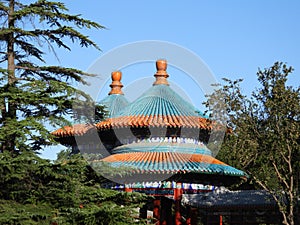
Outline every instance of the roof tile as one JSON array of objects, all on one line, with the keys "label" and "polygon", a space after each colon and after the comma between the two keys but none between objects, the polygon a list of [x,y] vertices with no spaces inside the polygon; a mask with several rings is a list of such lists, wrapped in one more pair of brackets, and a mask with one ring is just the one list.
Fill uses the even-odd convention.
[{"label": "roof tile", "polygon": [[232,167],[218,160],[213,157],[208,155],[196,154],[191,154],[175,152],[131,152],[129,153],[113,154],[101,160],[103,162],[105,162],[114,167],[127,167],[131,168],[134,173],[140,173],[144,170],[144,173],[187,173],[199,173],[218,174],[222,174],[234,176],[246,176],[246,174],[242,171]]},{"label": "roof tile", "polygon": [[51,133],[54,135],[58,137],[75,136],[79,136],[83,135],[90,129],[94,127],[94,125],[90,124],[74,124],[76,125],[62,127],[57,130]]}]

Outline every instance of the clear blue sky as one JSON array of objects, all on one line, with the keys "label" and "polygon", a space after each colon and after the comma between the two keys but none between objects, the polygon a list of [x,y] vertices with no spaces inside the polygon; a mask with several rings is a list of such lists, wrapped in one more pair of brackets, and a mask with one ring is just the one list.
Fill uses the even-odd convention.
[{"label": "clear blue sky", "polygon": [[[256,74],[258,67],[263,68],[271,66],[276,61],[283,61],[294,67],[295,71],[289,82],[296,86],[300,86],[300,1],[259,0],[243,1],[238,0],[184,1],[120,1],[112,0],[108,1],[90,0],[86,1],[72,0],[63,0],[71,13],[80,14],[84,17],[95,21],[105,26],[107,30],[94,30],[85,32],[101,47],[102,53],[92,49],[83,49],[75,47],[71,53],[58,52],[61,65],[74,67],[85,70],[99,57],[115,47],[131,42],[146,40],[158,40],[171,42],[187,48],[197,54],[209,67],[219,82],[223,76],[233,79],[244,78],[242,89],[248,94],[257,87]],[[44,152],[43,156],[51,158],[55,157],[55,151],[50,149]],[[146,73],[156,72],[153,70]],[[53,60],[49,62],[58,63]]]}]

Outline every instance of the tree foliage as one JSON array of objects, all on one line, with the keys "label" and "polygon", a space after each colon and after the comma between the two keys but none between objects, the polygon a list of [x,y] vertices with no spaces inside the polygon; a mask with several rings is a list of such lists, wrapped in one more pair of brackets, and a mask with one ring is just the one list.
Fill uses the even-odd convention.
[{"label": "tree foliage", "polygon": [[229,164],[245,170],[251,176],[250,185],[270,191],[273,195],[283,216],[283,224],[294,224],[295,208],[299,194],[300,148],[300,87],[287,86],[288,77],[294,69],[281,62],[277,62],[269,68],[257,71],[257,76],[260,86],[248,97],[242,93],[240,85],[241,80],[232,81],[227,79],[223,79],[226,83],[213,93],[208,99],[206,103],[211,111],[217,110],[216,115],[223,121],[227,121],[228,125],[232,128],[233,133],[226,136],[218,157]]},{"label": "tree foliage", "polygon": [[70,45],[74,43],[82,47],[92,47],[99,49],[96,43],[91,40],[86,36],[77,30],[84,28],[87,29],[102,29],[104,27],[97,23],[83,18],[79,15],[68,14],[68,10],[63,3],[44,0],[33,1],[30,3],[24,3],[18,0],[8,0],[0,2],[0,21],[1,25],[0,36],[0,101],[0,151],[16,151],[39,150],[44,146],[52,144],[53,140],[50,135],[45,124],[60,127],[68,123],[64,116],[72,114],[72,106],[75,99],[81,99],[92,104],[91,98],[73,87],[75,83],[85,83],[84,76],[89,74],[77,69],[54,65],[47,65],[46,60],[48,49],[55,55],[55,48],[60,48],[70,51],[71,49]]},{"label": "tree foliage", "polygon": [[0,193],[0,224],[48,224],[92,224],[101,224],[105,225],[112,224],[141,224],[144,222],[133,217],[137,213],[134,209],[147,200],[146,196],[136,193],[131,193],[119,192],[101,188],[100,185],[103,181],[90,167],[86,161],[79,155],[74,155],[70,156],[66,152],[61,153],[56,162],[51,163],[47,160],[42,159],[30,152],[26,152],[14,157],[9,152],[0,154],[0,184],[1,188]]}]

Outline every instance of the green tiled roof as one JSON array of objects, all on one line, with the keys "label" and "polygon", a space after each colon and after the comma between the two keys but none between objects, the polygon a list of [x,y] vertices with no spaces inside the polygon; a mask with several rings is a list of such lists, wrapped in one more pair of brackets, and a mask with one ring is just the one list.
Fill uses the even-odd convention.
[{"label": "green tiled roof", "polygon": [[166,174],[184,174],[188,173],[203,174],[214,174],[231,176],[246,177],[247,175],[242,171],[228,165],[208,155],[198,154],[194,154],[174,152],[131,152],[129,153],[114,154],[107,157],[102,160],[103,162],[107,162],[110,166],[118,168],[130,168],[132,173],[143,174],[157,174],[161,173]]},{"label": "green tiled roof", "polygon": [[168,143],[162,142],[158,143],[152,142],[153,143],[143,142],[139,142],[141,143],[136,143],[128,144],[117,147],[113,149],[112,154],[124,153],[133,152],[175,152],[186,153],[195,154],[212,155],[211,151],[203,144],[203,145],[190,144],[182,143]]},{"label": "green tiled roof", "polygon": [[167,85],[154,85],[149,89],[141,96],[129,105],[123,110],[119,113],[115,115],[115,117],[122,116],[141,116],[139,115],[148,116],[160,115],[165,116],[195,116],[193,117],[202,116],[203,118],[203,113],[197,109],[191,104],[185,100]]},{"label": "green tiled roof", "polygon": [[99,102],[100,105],[104,105],[106,107],[105,110],[108,111],[108,116],[109,118],[113,117],[123,109],[129,104],[129,101],[121,94],[112,94],[107,96]]}]

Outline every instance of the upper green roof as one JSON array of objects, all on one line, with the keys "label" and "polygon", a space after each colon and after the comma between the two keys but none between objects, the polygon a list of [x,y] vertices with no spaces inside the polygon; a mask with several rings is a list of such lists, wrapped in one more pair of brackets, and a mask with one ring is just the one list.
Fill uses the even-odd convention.
[{"label": "upper green roof", "polygon": [[110,84],[111,90],[108,95],[108,96],[99,102],[100,105],[104,105],[106,107],[105,110],[108,111],[108,117],[110,118],[114,116],[130,103],[129,102],[126,98],[125,98],[123,93],[121,89],[122,89],[123,86],[121,82],[122,74],[120,71],[113,71],[111,75],[112,83]]},{"label": "upper green roof", "polygon": [[105,110],[108,111],[108,116],[109,118],[113,117],[125,107],[129,104],[129,102],[125,97],[124,95],[120,94],[112,94],[110,95],[109,95],[100,101],[99,104],[103,105],[106,107]]},{"label": "upper green roof", "polygon": [[203,113],[188,102],[179,95],[171,88],[167,85],[160,84],[162,85],[155,85],[153,86],[137,99],[130,104],[119,113],[118,113],[113,117],[126,116],[153,116],[157,115],[168,116],[185,116],[204,117]]}]

